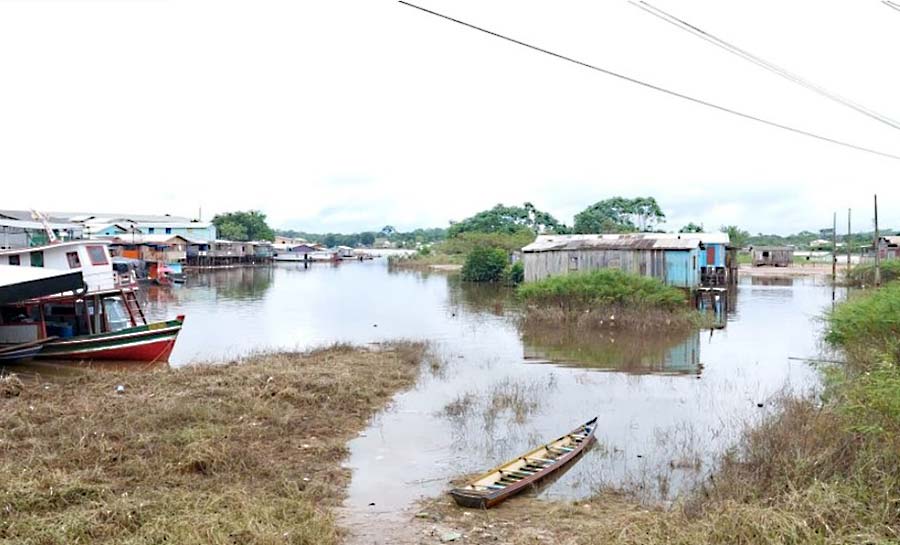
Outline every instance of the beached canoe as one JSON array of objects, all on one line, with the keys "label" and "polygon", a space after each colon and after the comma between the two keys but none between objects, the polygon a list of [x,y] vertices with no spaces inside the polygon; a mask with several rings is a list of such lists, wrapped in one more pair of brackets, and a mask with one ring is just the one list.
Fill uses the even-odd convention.
[{"label": "beached canoe", "polygon": [[451,490],[450,494],[460,506],[486,509],[498,504],[510,497],[531,487],[562,469],[577,459],[594,439],[597,418],[596,417],[569,433],[499,466],[477,477],[464,487]]}]

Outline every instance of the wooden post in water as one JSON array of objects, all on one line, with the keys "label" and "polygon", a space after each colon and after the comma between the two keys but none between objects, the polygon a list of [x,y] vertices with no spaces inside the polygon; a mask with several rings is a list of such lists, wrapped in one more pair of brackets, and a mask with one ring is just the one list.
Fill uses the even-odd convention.
[{"label": "wooden post in water", "polygon": [[874,216],[875,228],[874,239],[875,261],[875,274],[874,278],[875,288],[880,287],[881,281],[880,266],[879,243],[880,238],[878,222],[878,214],[877,193],[874,197]]}]

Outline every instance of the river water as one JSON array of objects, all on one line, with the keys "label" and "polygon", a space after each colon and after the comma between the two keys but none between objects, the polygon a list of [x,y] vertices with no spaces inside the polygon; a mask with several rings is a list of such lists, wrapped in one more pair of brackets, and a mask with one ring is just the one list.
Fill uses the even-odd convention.
[{"label": "river water", "polygon": [[340,264],[280,264],[272,267],[223,270],[192,275],[183,286],[144,289],[148,317],[161,319],[183,313],[188,317],[171,358],[172,366],[233,358],[260,350],[309,348],[337,342],[366,344],[398,339],[429,340],[434,359],[412,389],[397,396],[391,406],[373,419],[367,430],[351,443],[347,465],[354,470],[346,506],[361,511],[393,512],[409,508],[421,497],[433,497],[448,489],[450,479],[485,469],[559,435],[598,415],[597,443],[577,464],[539,493],[545,497],[570,499],[589,496],[601,487],[629,485],[668,499],[709,468],[716,455],[735,443],[742,426],[774,409],[772,401],[782,391],[806,391],[818,385],[816,370],[797,358],[814,358],[819,352],[817,319],[831,302],[831,288],[811,278],[743,278],[732,294],[726,329],[680,336],[562,335],[555,333],[522,334],[516,324],[516,305],[507,288],[464,284],[455,275],[390,270],[382,259]]}]

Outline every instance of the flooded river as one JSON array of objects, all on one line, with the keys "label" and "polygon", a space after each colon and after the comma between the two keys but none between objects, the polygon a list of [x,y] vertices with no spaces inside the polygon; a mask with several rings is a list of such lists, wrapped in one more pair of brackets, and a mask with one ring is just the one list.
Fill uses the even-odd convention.
[{"label": "flooded river", "polygon": [[586,498],[601,486],[636,485],[662,497],[670,497],[735,440],[742,424],[770,411],[772,397],[784,390],[806,390],[818,384],[816,371],[799,359],[817,355],[818,317],[831,302],[831,288],[810,278],[743,278],[733,294],[726,329],[677,337],[661,336],[570,335],[538,332],[523,337],[516,325],[514,301],[508,288],[463,284],[453,275],[389,270],[383,260],[335,265],[288,265],[215,271],[190,276],[184,286],[145,289],[148,315],[157,319],[183,313],[188,317],[171,359],[173,366],[234,357],[258,350],[305,348],[340,342],[363,344],[395,339],[430,340],[435,359],[412,389],[397,396],[391,407],[377,416],[363,435],[351,442],[348,466],[354,469],[347,506],[362,511],[394,512],[412,506],[419,497],[442,494],[451,478],[482,470],[571,429],[594,416],[599,416],[598,445],[540,494],[555,498]]}]

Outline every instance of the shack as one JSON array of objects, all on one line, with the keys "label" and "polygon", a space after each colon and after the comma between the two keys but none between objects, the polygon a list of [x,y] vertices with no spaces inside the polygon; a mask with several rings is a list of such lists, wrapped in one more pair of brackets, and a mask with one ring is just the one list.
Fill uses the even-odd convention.
[{"label": "shack", "polygon": [[900,235],[896,236],[884,236],[879,238],[878,251],[880,259],[885,260],[897,259],[900,258]]},{"label": "shack", "polygon": [[700,242],[695,238],[641,233],[637,234],[539,235],[535,241],[522,249],[526,283],[549,277],[577,272],[612,268],[643,276],[656,278],[669,285],[694,290],[700,286]]},{"label": "shack", "polygon": [[187,255],[187,248],[191,241],[179,235],[146,235],[133,233],[129,234],[103,238],[110,241],[110,251],[115,256],[163,264],[185,262]]},{"label": "shack", "polygon": [[788,267],[793,263],[794,249],[789,247],[781,246],[760,246],[751,248],[752,260],[752,265],[755,267],[761,266]]}]

